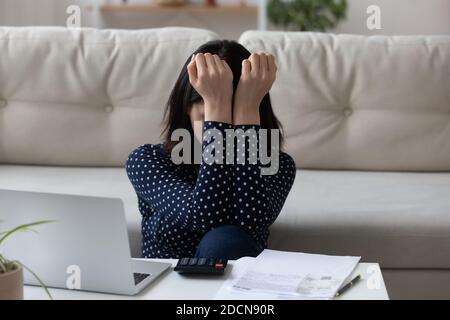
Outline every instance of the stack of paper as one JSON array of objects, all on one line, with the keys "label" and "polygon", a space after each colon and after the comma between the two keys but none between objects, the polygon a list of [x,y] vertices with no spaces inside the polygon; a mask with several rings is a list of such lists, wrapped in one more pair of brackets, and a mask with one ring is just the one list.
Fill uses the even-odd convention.
[{"label": "stack of paper", "polygon": [[245,257],[236,261],[228,278],[217,294],[215,299],[319,299],[332,299],[338,290],[350,276],[359,262],[360,257],[338,256],[321,255],[271,250],[266,249],[256,258]]}]

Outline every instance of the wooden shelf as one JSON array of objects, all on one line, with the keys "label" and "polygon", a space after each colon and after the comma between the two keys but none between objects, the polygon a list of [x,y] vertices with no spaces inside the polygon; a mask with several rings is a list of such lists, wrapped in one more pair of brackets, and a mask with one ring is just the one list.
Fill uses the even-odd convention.
[{"label": "wooden shelf", "polygon": [[100,6],[100,10],[105,13],[117,13],[126,12],[130,13],[149,12],[176,12],[199,13],[205,13],[222,14],[226,13],[239,14],[257,14],[257,6],[251,5],[217,5],[211,6],[200,4],[187,4],[169,5],[147,4],[104,4]]},{"label": "wooden shelf", "polygon": [[221,14],[219,13],[248,14],[256,14],[258,10],[257,6],[251,5],[220,5],[210,6],[202,4],[197,4],[187,3],[185,4],[166,5],[152,4],[105,4],[100,6],[100,10],[103,12],[117,13],[122,12],[177,12],[200,13],[214,13]]}]

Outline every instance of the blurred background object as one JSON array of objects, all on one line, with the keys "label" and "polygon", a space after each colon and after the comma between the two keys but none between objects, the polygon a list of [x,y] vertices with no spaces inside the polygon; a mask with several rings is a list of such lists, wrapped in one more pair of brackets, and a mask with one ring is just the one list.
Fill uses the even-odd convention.
[{"label": "blurred background object", "polygon": [[155,3],[159,5],[181,5],[185,3],[185,1],[183,0],[155,0]]},{"label": "blurred background object", "polygon": [[285,30],[302,31],[319,31],[324,32],[337,26],[338,23],[345,18],[347,9],[347,0],[293,0],[289,1],[283,0],[269,0],[267,11],[271,22],[278,26],[282,26]]},{"label": "blurred background object", "polygon": [[[358,34],[385,34],[389,35],[400,34],[450,34],[450,0],[287,0],[129,0],[125,3],[121,0],[0,0],[0,26],[53,25],[65,26],[68,15],[66,11],[69,5],[78,5],[81,10],[81,26],[85,27],[134,29],[173,26],[195,27],[212,30],[225,38],[236,39],[245,31],[254,29],[285,30],[308,30]],[[381,11],[381,30],[371,30],[367,28],[367,8],[371,5],[379,6]]]},{"label": "blurred background object", "polygon": [[[125,5],[113,3],[99,5],[99,10],[100,14],[99,21],[103,28],[122,28],[127,29],[175,26],[191,27],[207,29],[214,31],[225,38],[238,39],[240,34],[249,29],[263,29],[264,27],[259,26],[258,13],[258,0],[251,0],[245,3],[235,0],[196,0],[194,1],[184,0],[184,3],[177,5],[167,5],[166,1],[180,1],[176,0],[133,1]],[[158,3],[155,1],[164,1],[164,4]]]}]

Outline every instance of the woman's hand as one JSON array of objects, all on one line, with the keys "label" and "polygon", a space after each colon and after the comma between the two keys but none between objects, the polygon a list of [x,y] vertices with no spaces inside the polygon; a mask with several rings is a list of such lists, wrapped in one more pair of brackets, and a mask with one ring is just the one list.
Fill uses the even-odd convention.
[{"label": "woman's hand", "polygon": [[262,53],[258,54],[254,52],[249,58],[242,61],[242,73],[235,93],[233,115],[233,124],[260,124],[259,107],[263,98],[270,90],[274,81],[275,81],[277,68],[275,64],[275,60],[274,55]]},{"label": "woman's hand", "polygon": [[199,53],[192,56],[191,61],[187,67],[190,83],[203,99],[205,111],[205,121],[217,121],[231,123],[232,119],[233,74],[229,66],[225,61],[220,59],[218,55],[213,55],[209,53]]}]

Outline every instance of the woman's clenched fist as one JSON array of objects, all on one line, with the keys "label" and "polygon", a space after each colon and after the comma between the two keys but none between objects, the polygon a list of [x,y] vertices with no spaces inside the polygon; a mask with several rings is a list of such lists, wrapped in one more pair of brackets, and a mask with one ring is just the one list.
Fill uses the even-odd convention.
[{"label": "woman's clenched fist", "polygon": [[264,53],[253,53],[249,58],[242,61],[242,70],[240,79],[236,91],[234,100],[233,121],[234,124],[259,124],[260,120],[259,113],[259,107],[263,98],[269,91],[276,78],[277,67],[275,63],[275,59],[273,55]]},{"label": "woman's clenched fist", "polygon": [[232,119],[232,114],[233,80],[233,74],[226,61],[220,59],[218,55],[207,53],[199,53],[193,55],[190,62],[187,67],[190,83],[203,99],[205,111],[205,121],[218,121],[231,123]]}]

